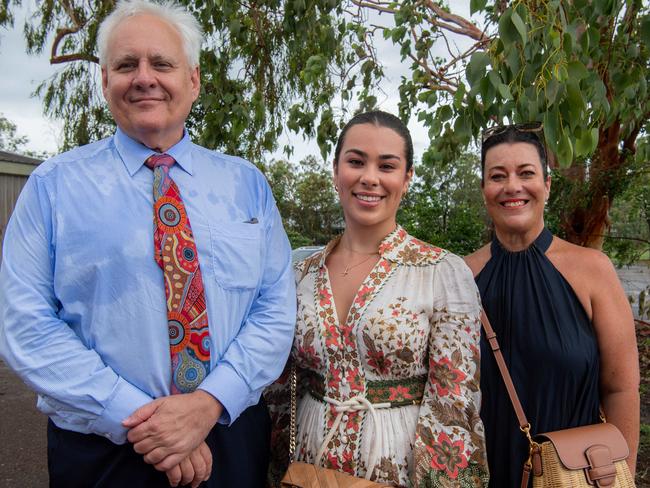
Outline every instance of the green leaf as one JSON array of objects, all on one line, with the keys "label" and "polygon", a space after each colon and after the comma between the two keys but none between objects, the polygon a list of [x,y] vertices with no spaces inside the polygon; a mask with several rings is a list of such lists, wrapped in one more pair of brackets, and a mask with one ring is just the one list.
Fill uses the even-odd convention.
[{"label": "green leaf", "polygon": [[491,106],[495,96],[496,90],[495,86],[491,83],[489,75],[487,78],[483,78],[480,83],[480,92],[481,96],[485,109],[487,109]]},{"label": "green leaf", "polygon": [[437,118],[435,119],[434,119],[430,126],[429,133],[432,139],[439,136],[441,132],[442,128],[442,122]]},{"label": "green leaf", "polygon": [[563,131],[558,145],[557,157],[560,167],[565,168],[569,167],[573,161],[573,146],[569,134],[565,131]]},{"label": "green leaf", "polygon": [[557,30],[552,30],[549,35],[553,46],[556,49],[560,47],[561,39],[560,34]]},{"label": "green leaf", "polygon": [[497,88],[502,98],[506,100],[510,100],[512,97],[512,95],[508,86],[501,82]]},{"label": "green leaf", "polygon": [[514,25],[511,20],[512,13],[512,9],[507,9],[504,13],[499,20],[499,35],[501,39],[505,46],[516,42],[518,34],[516,29]]},{"label": "green leaf", "polygon": [[556,111],[548,111],[544,114],[543,123],[545,140],[549,147],[553,152],[557,152],[558,142],[559,139],[558,134],[558,117]]},{"label": "green leaf", "polygon": [[568,64],[567,70],[568,70],[569,77],[573,80],[579,81],[588,76],[589,72],[583,63],[579,61],[573,61]]},{"label": "green leaf", "polygon": [[567,97],[566,99],[569,104],[569,109],[571,116],[571,120],[576,124],[580,124],[582,119],[582,113],[585,107],[585,104],[582,93],[579,88],[577,83],[573,81],[569,81],[566,85],[567,93]]},{"label": "green leaf", "polygon": [[470,130],[469,126],[470,124],[468,119],[465,114],[462,114],[456,118],[454,125],[454,132],[457,137],[463,141],[469,142],[470,136]]},{"label": "green leaf", "polygon": [[573,39],[569,33],[565,33],[563,37],[563,49],[567,57],[571,57],[574,50],[574,46]]},{"label": "green leaf", "polygon": [[402,26],[401,26],[392,30],[391,36],[391,40],[396,43],[397,43],[403,38],[406,33],[406,27]]},{"label": "green leaf", "polygon": [[485,68],[490,64],[490,57],[484,52],[474,52],[472,55],[466,69],[466,73],[467,79],[471,87],[475,86],[485,75]]},{"label": "green leaf", "polygon": [[575,149],[575,153],[576,157],[584,156],[588,156],[590,154],[593,143],[592,138],[593,134],[591,130],[583,130],[580,132],[580,136],[576,140]]},{"label": "green leaf", "polygon": [[640,26],[639,31],[642,41],[646,46],[650,46],[650,17],[646,16],[641,22]]},{"label": "green leaf", "polygon": [[472,15],[477,12],[484,9],[486,5],[487,1],[488,0],[470,0],[470,15]]},{"label": "green leaf", "polygon": [[453,99],[453,104],[456,109],[459,110],[462,108],[466,91],[464,83],[460,83],[456,92]]},{"label": "green leaf", "polygon": [[527,28],[523,21],[517,12],[513,12],[511,18],[512,22],[520,35],[522,40],[523,45],[525,46],[527,41]]},{"label": "green leaf", "polygon": [[521,55],[519,49],[511,48],[505,58],[505,65],[509,68],[511,73],[516,73],[520,70],[521,66]]},{"label": "green leaf", "polygon": [[501,80],[498,73],[494,70],[490,70],[492,71],[488,72],[488,77],[490,82],[494,88],[499,88],[497,87],[501,84]]},{"label": "green leaf", "polygon": [[452,108],[448,105],[443,105],[438,111],[438,118],[443,122],[444,122],[448,120],[452,117]]},{"label": "green leaf", "polygon": [[560,85],[557,80],[552,79],[546,84],[545,96],[549,107],[553,105],[555,102],[559,91]]}]

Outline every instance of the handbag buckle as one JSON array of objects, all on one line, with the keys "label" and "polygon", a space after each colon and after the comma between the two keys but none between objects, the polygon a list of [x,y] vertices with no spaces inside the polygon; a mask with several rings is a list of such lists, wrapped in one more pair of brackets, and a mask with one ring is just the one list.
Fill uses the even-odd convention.
[{"label": "handbag buckle", "polygon": [[602,488],[613,486],[616,480],[616,468],[613,462],[611,452],[607,446],[598,444],[590,447],[585,451],[585,455],[589,462],[589,466],[584,469],[585,475],[589,484]]}]

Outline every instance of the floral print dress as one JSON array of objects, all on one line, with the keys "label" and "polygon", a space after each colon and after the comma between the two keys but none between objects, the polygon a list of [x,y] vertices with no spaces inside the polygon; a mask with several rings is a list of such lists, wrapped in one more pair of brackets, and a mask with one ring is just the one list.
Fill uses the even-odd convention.
[{"label": "floral print dress", "polygon": [[[331,242],[321,253],[298,264],[296,268],[298,305],[297,322],[292,357],[299,370],[296,460],[316,464],[380,482],[403,487],[479,487],[487,484],[488,477],[483,428],[480,418],[479,364],[480,308],[477,292],[471,272],[459,257],[409,236],[404,229],[398,227],[379,245],[380,259],[358,290],[344,324],[338,321],[325,259],[337,241]],[[272,472],[280,476],[286,466],[289,414],[288,382],[285,375],[265,393],[273,421]]]}]

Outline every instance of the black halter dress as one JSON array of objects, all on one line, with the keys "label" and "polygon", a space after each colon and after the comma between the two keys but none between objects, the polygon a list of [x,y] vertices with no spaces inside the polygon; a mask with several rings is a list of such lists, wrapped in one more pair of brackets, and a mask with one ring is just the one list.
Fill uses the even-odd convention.
[{"label": "black halter dress", "polygon": [[[590,320],[572,288],[545,255],[554,237],[545,228],[528,249],[518,252],[508,252],[495,237],[491,244],[491,258],[476,278],[484,308],[496,333],[507,365],[533,434],[594,423],[599,420],[599,358],[597,341]],[[492,353],[483,335],[481,342],[481,375],[482,403],[481,416],[485,426],[488,461],[490,470],[490,487],[497,488],[520,487],[522,468],[528,454],[528,443],[518,427],[517,420]]]}]

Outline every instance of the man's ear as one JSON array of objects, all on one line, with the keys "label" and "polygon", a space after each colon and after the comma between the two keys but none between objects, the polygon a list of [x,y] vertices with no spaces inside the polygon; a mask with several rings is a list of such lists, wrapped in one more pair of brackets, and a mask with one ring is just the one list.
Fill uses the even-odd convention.
[{"label": "man's ear", "polygon": [[200,91],[200,66],[198,65],[191,70],[190,78],[192,86],[192,91],[193,101],[196,101],[199,95]]}]

